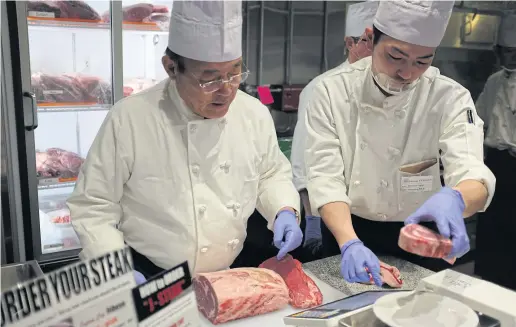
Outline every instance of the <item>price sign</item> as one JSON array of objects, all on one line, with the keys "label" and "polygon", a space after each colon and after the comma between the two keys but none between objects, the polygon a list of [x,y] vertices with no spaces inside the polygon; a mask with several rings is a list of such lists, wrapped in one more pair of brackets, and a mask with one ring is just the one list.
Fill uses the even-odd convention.
[{"label": "price sign", "polygon": [[182,296],[185,291],[192,286],[191,278],[187,263],[185,262],[150,279],[144,283],[133,289],[133,297],[139,321],[142,321],[157,312],[158,312],[169,305],[173,305],[174,301]]}]

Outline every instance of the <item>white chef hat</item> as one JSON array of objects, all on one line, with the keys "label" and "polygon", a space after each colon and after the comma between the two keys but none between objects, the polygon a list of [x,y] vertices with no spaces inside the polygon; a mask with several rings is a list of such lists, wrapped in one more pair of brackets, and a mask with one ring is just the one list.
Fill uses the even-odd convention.
[{"label": "white chef hat", "polygon": [[374,21],[374,25],[381,31],[387,35],[394,38],[409,43],[429,47],[437,47],[441,42],[444,35],[453,9],[454,1],[439,1],[398,0],[392,1],[382,0],[379,5]]},{"label": "white chef hat", "polygon": [[168,46],[170,50],[184,57],[196,60],[208,62],[222,62],[234,60],[242,56],[242,2],[233,0],[227,1],[220,0],[210,1],[188,1],[178,0],[173,2],[173,8],[171,14],[169,33],[169,41]]},{"label": "white chef hat", "polygon": [[367,27],[372,27],[374,18],[378,7],[378,1],[366,1],[364,2],[358,3],[350,5],[347,10],[345,29],[345,36],[360,37],[364,32]]},{"label": "white chef hat", "polygon": [[502,46],[511,47],[516,47],[516,14],[512,13],[503,15],[500,23],[498,31],[497,44]]}]

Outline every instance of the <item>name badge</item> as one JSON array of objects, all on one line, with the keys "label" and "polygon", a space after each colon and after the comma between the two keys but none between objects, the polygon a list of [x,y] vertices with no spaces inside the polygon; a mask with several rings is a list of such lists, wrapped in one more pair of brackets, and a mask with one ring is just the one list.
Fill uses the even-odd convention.
[{"label": "name badge", "polygon": [[433,188],[433,176],[410,176],[406,177],[401,177],[401,190],[408,192],[422,192],[431,191]]}]

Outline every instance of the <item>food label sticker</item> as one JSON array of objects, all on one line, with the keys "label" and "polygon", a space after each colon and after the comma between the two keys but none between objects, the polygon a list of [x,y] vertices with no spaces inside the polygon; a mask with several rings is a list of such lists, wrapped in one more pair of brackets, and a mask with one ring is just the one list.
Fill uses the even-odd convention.
[{"label": "food label sticker", "polygon": [[431,191],[433,188],[433,176],[406,176],[401,178],[401,190],[408,192],[422,192]]},{"label": "food label sticker", "polygon": [[55,13],[53,12],[46,12],[32,11],[28,11],[28,16],[31,17],[51,18],[55,18]]},{"label": "food label sticker", "polygon": [[43,94],[46,95],[62,95],[64,93],[63,90],[43,90]]}]

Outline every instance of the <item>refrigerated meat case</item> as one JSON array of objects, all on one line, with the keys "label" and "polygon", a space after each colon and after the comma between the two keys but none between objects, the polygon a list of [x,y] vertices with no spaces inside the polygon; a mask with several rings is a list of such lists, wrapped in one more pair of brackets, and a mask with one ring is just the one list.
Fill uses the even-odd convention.
[{"label": "refrigerated meat case", "polygon": [[2,69],[2,89],[2,119],[2,152],[7,162],[2,164],[2,187],[9,195],[2,205],[2,233],[5,228],[11,254],[2,254],[2,263],[19,262],[35,259],[43,266],[77,259],[80,243],[70,221],[70,214],[65,202],[73,190],[81,166],[100,127],[113,104],[125,96],[140,92],[166,78],[161,62],[168,40],[168,26],[172,1],[63,1],[53,2],[31,1],[2,1]]}]

